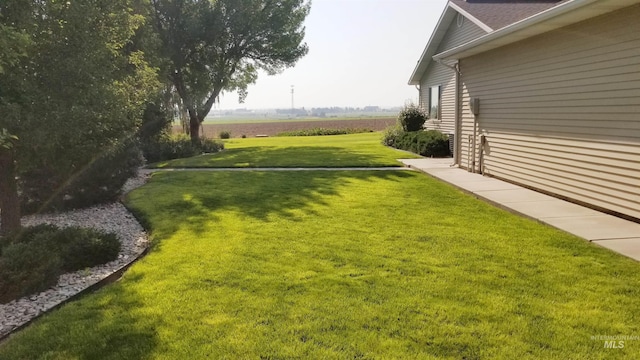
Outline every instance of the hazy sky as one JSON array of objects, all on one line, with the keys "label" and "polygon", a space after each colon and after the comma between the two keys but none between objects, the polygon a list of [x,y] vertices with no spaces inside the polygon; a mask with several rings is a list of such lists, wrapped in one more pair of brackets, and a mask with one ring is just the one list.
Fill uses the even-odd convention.
[{"label": "hazy sky", "polygon": [[408,100],[418,101],[416,87],[407,85],[408,80],[448,0],[313,0],[311,10],[306,20],[306,40],[310,52],[293,67],[275,76],[260,75],[257,82],[249,87],[249,94],[244,104],[239,104],[235,92],[222,95],[216,109],[242,109],[291,108],[291,85],[295,85],[294,102],[296,108],[339,106],[363,107],[368,105],[387,106],[401,106]]}]

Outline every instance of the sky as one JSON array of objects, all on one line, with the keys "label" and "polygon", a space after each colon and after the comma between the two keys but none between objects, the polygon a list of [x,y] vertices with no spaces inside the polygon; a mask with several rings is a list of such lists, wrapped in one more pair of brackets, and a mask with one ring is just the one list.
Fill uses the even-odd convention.
[{"label": "sky", "polygon": [[408,101],[417,102],[418,90],[407,83],[448,0],[312,0],[311,10],[305,21],[306,32],[305,41],[309,48],[308,54],[297,62],[295,66],[273,76],[261,73],[256,83],[248,87],[248,96],[243,104],[238,103],[238,95],[232,92],[223,94],[214,109],[224,110],[241,108],[258,109],[291,108],[291,86],[294,85],[294,106],[298,108],[331,107],[355,107],[374,106],[389,107],[402,106]]}]

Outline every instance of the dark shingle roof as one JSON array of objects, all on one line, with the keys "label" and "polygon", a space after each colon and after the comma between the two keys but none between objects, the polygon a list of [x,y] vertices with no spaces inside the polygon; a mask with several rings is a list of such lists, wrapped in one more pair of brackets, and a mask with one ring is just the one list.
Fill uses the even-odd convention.
[{"label": "dark shingle roof", "polygon": [[458,6],[483,23],[495,30],[502,28],[556,6],[570,0],[450,0],[450,2]]}]

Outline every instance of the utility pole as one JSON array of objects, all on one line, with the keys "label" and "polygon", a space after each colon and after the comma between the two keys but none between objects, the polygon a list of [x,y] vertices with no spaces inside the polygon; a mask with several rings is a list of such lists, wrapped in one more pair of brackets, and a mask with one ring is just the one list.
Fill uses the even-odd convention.
[{"label": "utility pole", "polygon": [[294,113],[294,108],[295,110],[294,103],[294,85],[291,85],[291,112],[292,116]]}]

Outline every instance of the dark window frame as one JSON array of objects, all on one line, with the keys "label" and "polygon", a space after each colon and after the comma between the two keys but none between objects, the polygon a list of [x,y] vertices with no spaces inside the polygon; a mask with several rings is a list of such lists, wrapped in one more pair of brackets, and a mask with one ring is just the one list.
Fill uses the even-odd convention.
[{"label": "dark window frame", "polygon": [[[429,86],[428,111],[428,116],[430,120],[441,120],[442,95],[442,85],[438,85],[434,86]],[[435,115],[433,108],[434,107],[433,102],[434,98],[433,93],[433,89],[437,89],[437,102],[435,111]]]}]

